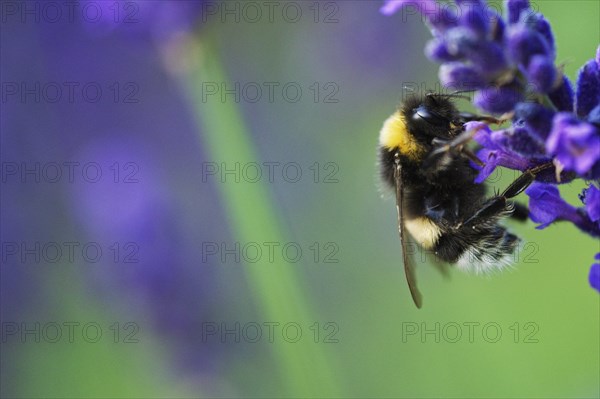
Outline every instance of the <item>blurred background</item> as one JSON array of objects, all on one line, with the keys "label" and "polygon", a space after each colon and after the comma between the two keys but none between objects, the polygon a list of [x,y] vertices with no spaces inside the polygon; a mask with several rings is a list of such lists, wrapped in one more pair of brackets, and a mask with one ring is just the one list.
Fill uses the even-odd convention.
[{"label": "blurred background", "polygon": [[[403,86],[437,90],[437,66],[427,61],[422,50],[430,34],[416,15],[385,17],[378,12],[381,1],[297,2],[89,1],[69,2],[3,1],[0,40],[2,94],[1,107],[1,393],[3,397],[373,397],[449,398],[594,397],[600,396],[599,297],[586,280],[598,243],[565,223],[539,232],[532,223],[509,225],[525,240],[514,269],[494,276],[479,277],[452,271],[447,279],[428,264],[431,254],[415,253],[424,308],[418,311],[411,302],[402,267],[393,199],[380,190],[376,167],[376,143],[381,124],[403,97]],[[597,1],[537,1],[533,4],[551,21],[557,39],[558,59],[573,80],[580,65],[594,56],[599,41]],[[503,188],[516,176],[510,170],[491,176],[492,184]],[[561,187],[575,205],[581,185]]]}]

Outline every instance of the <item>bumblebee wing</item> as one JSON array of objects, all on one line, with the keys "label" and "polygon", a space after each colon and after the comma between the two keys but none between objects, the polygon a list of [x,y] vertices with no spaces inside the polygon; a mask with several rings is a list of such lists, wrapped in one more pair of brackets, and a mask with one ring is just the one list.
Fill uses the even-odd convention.
[{"label": "bumblebee wing", "polygon": [[399,161],[399,154],[396,152],[395,159],[395,164],[394,177],[396,189],[396,204],[399,236],[401,244],[404,267],[407,281],[412,298],[417,308],[421,308],[422,304],[422,297],[417,287],[414,267],[408,251],[408,243],[406,235],[405,237],[403,218],[403,189],[401,177],[401,165]]}]

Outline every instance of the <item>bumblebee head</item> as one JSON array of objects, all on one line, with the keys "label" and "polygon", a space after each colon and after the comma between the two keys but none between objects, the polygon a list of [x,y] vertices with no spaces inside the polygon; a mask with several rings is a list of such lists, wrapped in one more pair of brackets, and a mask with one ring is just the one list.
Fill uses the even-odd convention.
[{"label": "bumblebee head", "polygon": [[431,148],[431,143],[434,138],[450,139],[456,135],[461,126],[458,111],[448,96],[430,93],[424,96],[411,96],[401,105],[400,109],[386,120],[380,134],[380,146],[390,151],[398,151],[407,158],[416,161],[422,160]]},{"label": "bumblebee head", "polygon": [[415,136],[418,140],[428,143],[434,138],[448,139],[452,137],[456,134],[456,129],[459,124],[459,113],[449,97],[439,94],[431,93],[421,97],[412,97],[406,100],[400,111],[404,116],[407,124],[408,131]]}]

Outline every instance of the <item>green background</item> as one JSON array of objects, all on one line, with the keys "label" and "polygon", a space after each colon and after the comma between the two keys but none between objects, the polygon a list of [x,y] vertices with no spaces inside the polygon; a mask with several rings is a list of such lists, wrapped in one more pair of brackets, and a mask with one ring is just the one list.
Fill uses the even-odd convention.
[{"label": "green background", "polygon": [[[526,243],[514,268],[492,276],[472,276],[453,270],[447,279],[428,264],[417,260],[418,279],[425,306],[419,311],[412,304],[403,273],[393,198],[380,192],[376,167],[377,134],[382,123],[398,104],[403,86],[411,81],[436,88],[437,66],[428,62],[422,50],[430,32],[414,17],[403,23],[400,15],[389,17],[378,14],[380,2],[340,1],[336,24],[314,23],[308,15],[295,25],[278,19],[273,23],[233,23],[212,19],[198,29],[185,57],[195,60],[194,66],[173,79],[197,125],[199,155],[205,162],[298,162],[304,175],[299,182],[210,182],[219,199],[218,210],[175,184],[172,195],[188,205],[180,210],[185,215],[224,213],[214,242],[299,242],[305,251],[301,262],[291,264],[284,261],[206,265],[191,257],[186,262],[212,268],[218,298],[211,303],[215,316],[206,322],[232,323],[297,322],[302,328],[302,339],[294,344],[281,339],[222,344],[216,337],[204,344],[218,349],[217,366],[209,371],[181,371],[175,364],[170,342],[149,322],[151,310],[96,298],[85,286],[86,268],[70,266],[47,275],[38,294],[46,305],[23,313],[25,320],[95,320],[106,328],[116,320],[135,320],[141,327],[138,344],[115,344],[106,339],[98,343],[20,343],[4,349],[19,372],[5,389],[6,395],[28,397],[242,397],[591,398],[600,396],[600,297],[588,284],[587,275],[599,243],[568,224],[557,224],[539,232],[533,223],[507,223]],[[558,60],[573,80],[580,65],[595,55],[600,37],[600,4],[595,1],[537,1],[536,5],[552,24],[557,42]],[[297,82],[306,90],[300,102],[267,102],[201,101],[202,82]],[[308,87],[314,82],[335,82],[337,103],[314,102]],[[308,247],[313,243],[336,243],[335,264],[314,261]],[[562,186],[566,198],[576,205],[582,184]],[[511,170],[493,176],[495,187],[505,187],[515,176]],[[327,162],[336,163],[335,183],[321,183]],[[484,335],[481,328],[491,322],[500,327],[502,336],[493,344],[495,329]],[[334,342],[323,342],[329,321],[335,327]],[[320,163],[320,183],[315,183],[309,165]],[[471,343],[464,323],[478,323]],[[421,337],[420,330],[437,328],[441,334],[437,343],[434,333]],[[462,338],[453,344],[455,323],[461,326]],[[417,326],[419,333],[407,337],[402,328]],[[319,322],[318,344],[309,327]],[[385,35],[372,33],[380,25],[385,25]],[[203,185],[196,168],[195,184]]]}]

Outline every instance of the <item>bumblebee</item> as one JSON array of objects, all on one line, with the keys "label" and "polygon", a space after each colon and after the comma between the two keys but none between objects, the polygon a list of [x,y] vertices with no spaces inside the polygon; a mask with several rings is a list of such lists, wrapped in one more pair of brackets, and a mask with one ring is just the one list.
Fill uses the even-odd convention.
[{"label": "bumblebee", "polygon": [[509,216],[526,221],[528,212],[526,207],[508,200],[523,192],[533,181],[538,173],[554,165],[545,164],[525,172],[501,193],[487,198],[485,185],[474,183],[478,170],[471,164],[484,165],[466,146],[475,132],[465,130],[465,123],[469,121],[482,121],[488,123],[502,123],[496,118],[459,112],[453,101],[453,97],[462,97],[458,93],[448,94],[429,93],[425,95],[411,95],[384,123],[379,136],[379,166],[383,182],[395,192],[399,234],[402,248],[405,273],[412,298],[418,308],[422,306],[422,297],[417,287],[413,266],[407,250],[407,232],[423,249],[434,252],[438,259],[467,271],[482,273],[503,268],[511,264],[520,239],[498,223]]}]

